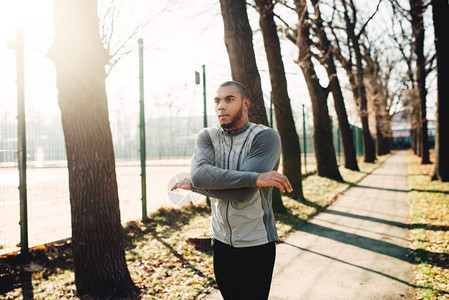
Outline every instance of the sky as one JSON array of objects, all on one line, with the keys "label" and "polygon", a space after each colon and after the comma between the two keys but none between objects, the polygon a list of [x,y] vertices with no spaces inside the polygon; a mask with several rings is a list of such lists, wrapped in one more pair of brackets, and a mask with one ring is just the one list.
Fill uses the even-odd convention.
[{"label": "sky", "polygon": [[[190,1],[182,0],[156,1],[132,0],[134,1],[115,1],[114,32],[111,41],[111,53],[123,45],[137,26],[146,23],[148,24],[127,42],[124,48],[129,54],[120,55],[120,59],[110,72],[106,82],[111,118],[123,114],[123,107],[131,115],[138,114],[139,89],[137,39],[142,38],[144,45],[144,78],[146,114],[149,118],[171,115],[188,116],[202,116],[203,93],[202,84],[195,84],[195,71],[202,72],[202,65],[206,65],[206,90],[208,102],[208,114],[214,115],[212,100],[217,86],[222,82],[231,79],[229,62],[223,39],[223,23],[220,12],[219,0]],[[15,119],[17,111],[16,92],[16,59],[14,47],[16,24],[23,19],[25,40],[25,95],[27,111],[44,116],[53,116],[59,113],[57,102],[56,75],[53,63],[46,55],[52,44],[54,35],[52,0],[28,0],[12,1],[0,0],[0,103],[3,109],[0,118]],[[299,68],[294,62],[295,54],[292,48],[285,47],[289,57],[286,61],[286,72],[291,81],[292,104],[299,109],[302,102],[306,103],[308,97]],[[254,43],[260,72],[268,107],[270,85],[260,32],[255,32]],[[111,19],[111,14],[104,14],[111,1],[103,0],[98,2],[100,22],[108,25]],[[253,29],[258,27],[257,14],[254,10],[248,9]]]}]

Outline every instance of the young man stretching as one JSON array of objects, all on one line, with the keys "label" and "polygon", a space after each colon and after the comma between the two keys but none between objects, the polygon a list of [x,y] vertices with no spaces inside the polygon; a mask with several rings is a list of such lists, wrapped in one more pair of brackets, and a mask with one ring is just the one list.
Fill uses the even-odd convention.
[{"label": "young man stretching", "polygon": [[280,137],[276,131],[265,126],[249,123],[248,110],[251,104],[244,86],[236,81],[229,81],[220,85],[214,100],[220,127],[203,129],[197,138],[191,165],[190,177],[176,183],[173,189],[180,188],[189,190],[211,197],[212,223],[212,235],[214,259],[214,273],[221,293],[224,299],[268,299],[275,259],[275,243],[278,239],[272,207],[272,190],[275,186],[283,192],[292,192],[292,187],[286,176],[277,172],[281,150]]}]

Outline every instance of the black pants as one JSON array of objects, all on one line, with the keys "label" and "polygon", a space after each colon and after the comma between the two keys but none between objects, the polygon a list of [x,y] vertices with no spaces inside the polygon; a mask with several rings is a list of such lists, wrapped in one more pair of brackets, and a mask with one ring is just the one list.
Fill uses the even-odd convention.
[{"label": "black pants", "polygon": [[234,300],[239,299],[252,300],[263,300],[268,299],[275,259],[276,251],[274,242],[259,246],[240,248],[235,248],[214,239],[213,251],[214,253],[214,272],[221,294],[225,300]]}]

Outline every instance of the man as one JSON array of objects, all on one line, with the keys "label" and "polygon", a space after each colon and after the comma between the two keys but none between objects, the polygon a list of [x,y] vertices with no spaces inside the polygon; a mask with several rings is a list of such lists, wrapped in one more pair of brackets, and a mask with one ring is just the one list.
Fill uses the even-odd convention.
[{"label": "man", "polygon": [[190,190],[211,197],[212,221],[212,235],[214,258],[214,271],[217,283],[224,299],[268,299],[275,258],[275,243],[278,239],[272,207],[272,188],[277,187],[283,192],[292,192],[292,187],[286,176],[277,172],[281,150],[280,137],[276,131],[263,125],[252,124],[248,120],[248,110],[251,104],[244,86],[236,81],[228,81],[219,86],[215,99],[215,107],[220,127],[202,129],[197,139],[191,165],[191,177],[175,184],[174,189],[178,188]]}]

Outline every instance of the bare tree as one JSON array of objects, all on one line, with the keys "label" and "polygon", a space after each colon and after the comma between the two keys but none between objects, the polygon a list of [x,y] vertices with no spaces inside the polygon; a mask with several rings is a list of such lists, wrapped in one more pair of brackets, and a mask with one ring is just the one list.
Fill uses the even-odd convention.
[{"label": "bare tree", "polygon": [[376,124],[377,155],[384,155],[390,153],[390,147],[392,134],[391,125],[391,116],[390,111],[393,106],[395,97],[394,93],[390,93],[389,87],[388,85],[396,63],[388,58],[386,58],[386,70],[383,70],[379,61],[379,51],[376,50],[374,54],[370,53],[370,49],[366,49],[364,56],[365,64],[366,62],[365,73],[365,85],[367,88],[367,100],[373,104]]},{"label": "bare tree", "polygon": [[309,19],[306,0],[295,0],[294,2],[298,16],[298,24],[296,42],[299,50],[298,63],[305,78],[312,104],[313,118],[314,122],[313,137],[314,147],[317,164],[317,172],[319,176],[327,177],[339,181],[343,181],[337,164],[330,123],[329,113],[327,105],[327,101],[328,91],[321,86],[312,59],[312,52],[311,48],[312,44],[310,37]]},{"label": "bare tree", "polygon": [[241,83],[247,87],[252,103],[249,113],[249,119],[252,122],[268,125],[268,120],[264,102],[260,76],[258,70],[255,57],[252,39],[252,33],[248,18],[246,7],[246,1],[242,0],[220,0],[221,10],[224,26],[224,39],[228,54],[231,68],[232,79]]},{"label": "bare tree", "polygon": [[163,1],[162,6],[157,10],[152,10],[144,17],[136,23],[136,25],[120,34],[116,24],[120,17],[121,13],[121,9],[117,4],[118,0],[109,0],[100,2],[104,5],[100,19],[100,37],[107,52],[110,53],[110,58],[108,63],[107,74],[108,75],[122,58],[131,53],[137,50],[136,36],[140,33],[153,21],[158,17],[162,16],[175,6],[179,0],[169,0]]},{"label": "bare tree", "polygon": [[438,87],[437,102],[436,129],[436,158],[433,179],[438,179],[445,182],[449,181],[449,122],[444,118],[449,117],[449,60],[447,55],[449,52],[449,35],[446,27],[447,23],[447,18],[449,15],[449,4],[445,1],[432,0],[432,8],[435,33],[435,43],[438,75],[437,80],[437,89]]},{"label": "bare tree", "polygon": [[112,139],[105,86],[105,65],[109,62],[110,56],[104,48],[98,32],[99,24],[97,13],[97,1],[84,0],[79,0],[54,1],[55,39],[49,54],[56,67],[59,103],[66,147],[68,165],[72,228],[72,246],[74,258],[76,290],[80,296],[90,296],[104,298],[126,297],[131,298],[137,297],[139,293],[130,276],[126,263],[122,242],[122,232]]},{"label": "bare tree", "polygon": [[[324,24],[319,7],[319,2],[315,0],[311,0],[315,13],[315,17],[312,21],[314,26],[310,23],[318,41],[309,40],[312,42],[311,46],[318,50],[318,55],[312,50],[310,54],[325,68],[328,75],[329,84],[326,90],[332,92],[340,130],[343,143],[343,147],[345,159],[345,167],[352,170],[359,170],[357,160],[354,144],[352,130],[349,123],[340,82],[337,73],[337,68],[335,62],[331,44],[327,37]],[[276,16],[287,28],[280,28],[284,34],[292,43],[297,44],[297,29],[293,28],[280,16],[276,14]],[[290,7],[287,3],[283,2],[284,6],[289,8],[295,11],[295,9]]]},{"label": "bare tree", "polygon": [[[256,62],[252,40],[252,33],[248,18],[245,0],[220,0],[221,11],[225,29],[224,38],[231,66],[232,79],[238,81],[247,87],[252,103],[249,113],[249,119],[252,122],[268,125],[268,120],[263,99],[263,94],[261,85],[261,81]],[[273,189],[273,208],[275,212],[281,212],[285,211],[285,206],[283,205],[279,189]]]},{"label": "bare tree", "polygon": [[299,139],[293,117],[290,100],[287,89],[287,83],[284,66],[282,59],[280,43],[274,18],[274,8],[275,2],[271,0],[255,0],[256,6],[260,16],[259,22],[263,37],[266,54],[269,68],[272,91],[272,100],[274,104],[275,110],[277,128],[281,137],[282,147],[282,158],[283,172],[289,179],[294,190],[290,196],[296,199],[303,199],[301,165],[301,153]]},{"label": "bare tree", "polygon": [[426,78],[427,74],[426,69],[426,59],[424,53],[424,39],[425,35],[424,24],[424,14],[425,10],[423,0],[410,0],[410,11],[412,28],[414,51],[416,58],[416,77],[420,103],[419,120],[421,164],[430,164],[428,134],[428,126],[426,102],[427,93],[426,82]]},{"label": "bare tree", "polygon": [[339,12],[337,5],[337,1],[334,1],[334,10],[335,14],[339,14],[344,21],[344,31],[346,35],[346,43],[348,47],[346,57],[343,53],[342,43],[339,42],[340,38],[336,32],[337,24],[331,24],[331,28],[335,38],[334,41],[337,44],[333,48],[338,59],[347,73],[357,105],[358,105],[362,127],[362,133],[364,149],[364,162],[374,162],[376,158],[374,142],[370,131],[368,119],[369,115],[367,103],[366,92],[364,84],[364,75],[363,62],[360,41],[368,24],[377,12],[381,0],[379,0],[378,4],[374,13],[361,25],[360,29],[356,33],[356,29],[359,24],[358,17],[358,12],[353,0],[341,0],[343,11]]},{"label": "bare tree", "polygon": [[419,146],[420,144],[420,134],[419,117],[420,107],[419,98],[416,92],[416,81],[414,69],[413,48],[412,36],[411,32],[407,32],[406,25],[403,23],[409,23],[409,11],[403,8],[400,4],[395,1],[390,1],[393,13],[392,24],[391,29],[399,28],[399,33],[393,32],[390,36],[396,47],[401,54],[402,60],[406,65],[407,72],[402,83],[404,84],[399,88],[409,96],[403,98],[404,101],[403,106],[411,111],[412,120],[411,139],[412,148],[415,154],[420,154]]},{"label": "bare tree", "polygon": [[359,170],[357,162],[352,130],[349,123],[340,82],[338,76],[331,44],[326,33],[323,19],[322,19],[318,0],[311,0],[315,13],[315,19],[314,19],[316,34],[318,38],[317,48],[321,51],[321,56],[318,58],[320,62],[325,68],[328,75],[329,83],[328,87],[332,93],[342,139],[345,161],[345,168],[357,171]]}]

